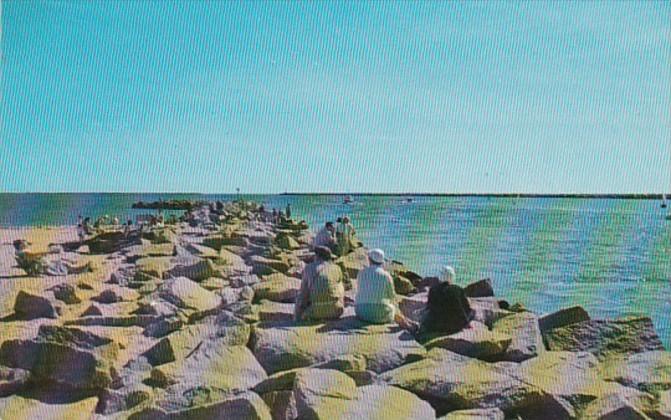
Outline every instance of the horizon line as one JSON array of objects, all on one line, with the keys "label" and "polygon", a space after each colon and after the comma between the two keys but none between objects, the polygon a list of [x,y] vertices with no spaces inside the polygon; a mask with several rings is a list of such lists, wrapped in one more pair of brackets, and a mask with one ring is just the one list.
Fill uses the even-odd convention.
[{"label": "horizon line", "polygon": [[21,192],[9,191],[0,193],[1,194],[17,195],[24,194],[41,194],[45,195],[52,194],[125,194],[129,195],[136,194],[195,195],[266,196],[306,196],[310,195],[321,196],[373,196],[438,197],[483,197],[506,198],[580,198],[645,199],[663,199],[664,195],[671,198],[671,192],[637,193],[520,193],[514,192],[500,193],[488,192],[484,193],[462,192],[447,193],[443,192],[320,192],[275,192],[271,193],[263,192],[254,192],[250,193],[240,192],[196,192],[192,191],[186,192],[164,191],[49,191],[33,191]]}]

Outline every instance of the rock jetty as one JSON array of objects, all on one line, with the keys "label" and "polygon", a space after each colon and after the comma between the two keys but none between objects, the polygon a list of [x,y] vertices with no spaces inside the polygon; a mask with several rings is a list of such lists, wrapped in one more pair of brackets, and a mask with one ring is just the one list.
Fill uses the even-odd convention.
[{"label": "rock jetty", "polygon": [[[289,220],[273,223],[260,220],[259,205],[247,201],[192,207],[190,221],[127,235],[103,231],[78,248],[63,242],[67,258],[90,264],[91,271],[63,277],[11,275],[0,280],[0,418],[127,419],[431,419],[671,419],[671,354],[662,344],[649,318],[641,317],[613,320],[593,319],[579,306],[540,316],[517,304],[503,308],[494,293],[496,283],[485,278],[465,287],[477,316],[472,328],[422,343],[396,325],[368,325],[354,318],[352,289],[348,290],[347,307],[341,319],[324,323],[294,323],[291,317],[303,267],[311,258],[311,234],[306,223]],[[394,276],[401,310],[409,317],[418,320],[433,279],[420,276],[392,260],[386,266]],[[367,265],[365,246],[337,260],[352,286],[359,271]]]}]

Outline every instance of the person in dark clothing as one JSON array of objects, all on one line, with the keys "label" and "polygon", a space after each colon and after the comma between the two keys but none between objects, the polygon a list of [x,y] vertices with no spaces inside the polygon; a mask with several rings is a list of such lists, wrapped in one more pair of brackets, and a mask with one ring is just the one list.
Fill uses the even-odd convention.
[{"label": "person in dark clothing", "polygon": [[440,282],[431,287],[428,294],[426,310],[422,319],[419,334],[424,339],[429,339],[436,336],[453,334],[458,332],[465,328],[469,328],[469,324],[474,318],[475,314],[470,305],[464,291],[460,286],[453,284],[454,276],[454,270],[447,266],[443,268],[440,278]]},{"label": "person in dark clothing", "polygon": [[291,219],[291,205],[289,204],[287,204],[285,212],[286,216],[287,219]]}]

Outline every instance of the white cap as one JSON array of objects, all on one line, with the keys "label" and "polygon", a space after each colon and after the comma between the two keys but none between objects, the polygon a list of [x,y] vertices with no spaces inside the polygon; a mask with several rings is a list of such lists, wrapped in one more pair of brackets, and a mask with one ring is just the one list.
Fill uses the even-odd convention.
[{"label": "white cap", "polygon": [[454,268],[450,266],[446,265],[441,268],[439,280],[440,279],[441,282],[453,282],[455,278],[456,274]]},{"label": "white cap", "polygon": [[377,264],[383,264],[385,256],[384,252],[380,249],[373,249],[368,252],[368,256],[371,261]]}]

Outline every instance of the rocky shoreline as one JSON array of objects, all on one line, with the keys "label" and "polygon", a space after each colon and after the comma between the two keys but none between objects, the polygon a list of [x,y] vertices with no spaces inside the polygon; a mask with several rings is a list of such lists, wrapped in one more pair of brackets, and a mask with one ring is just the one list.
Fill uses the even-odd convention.
[{"label": "rocky shoreline", "polygon": [[[127,237],[119,232],[104,232],[75,247],[67,234],[50,241],[61,244],[65,258],[91,266],[90,272],[62,277],[24,277],[16,267],[4,239],[0,274],[0,418],[31,418],[47,412],[50,418],[179,419],[185,418],[260,419],[406,418],[411,419],[671,419],[671,353],[665,349],[648,317],[613,320],[592,319],[582,307],[573,307],[542,316],[526,311],[520,303],[503,310],[494,294],[495,283],[485,279],[465,287],[477,317],[473,328],[422,343],[396,325],[368,325],[354,318],[352,289],[347,292],[347,308],[341,319],[324,323],[294,323],[291,316],[303,266],[312,257],[308,225],[291,221],[275,224],[258,220],[259,204],[244,202],[192,208],[189,222],[140,232]],[[428,288],[435,281],[407,270],[400,262],[388,262],[400,299],[399,306],[406,316],[417,320],[425,303]],[[351,284],[367,262],[365,247],[337,260]]]}]

